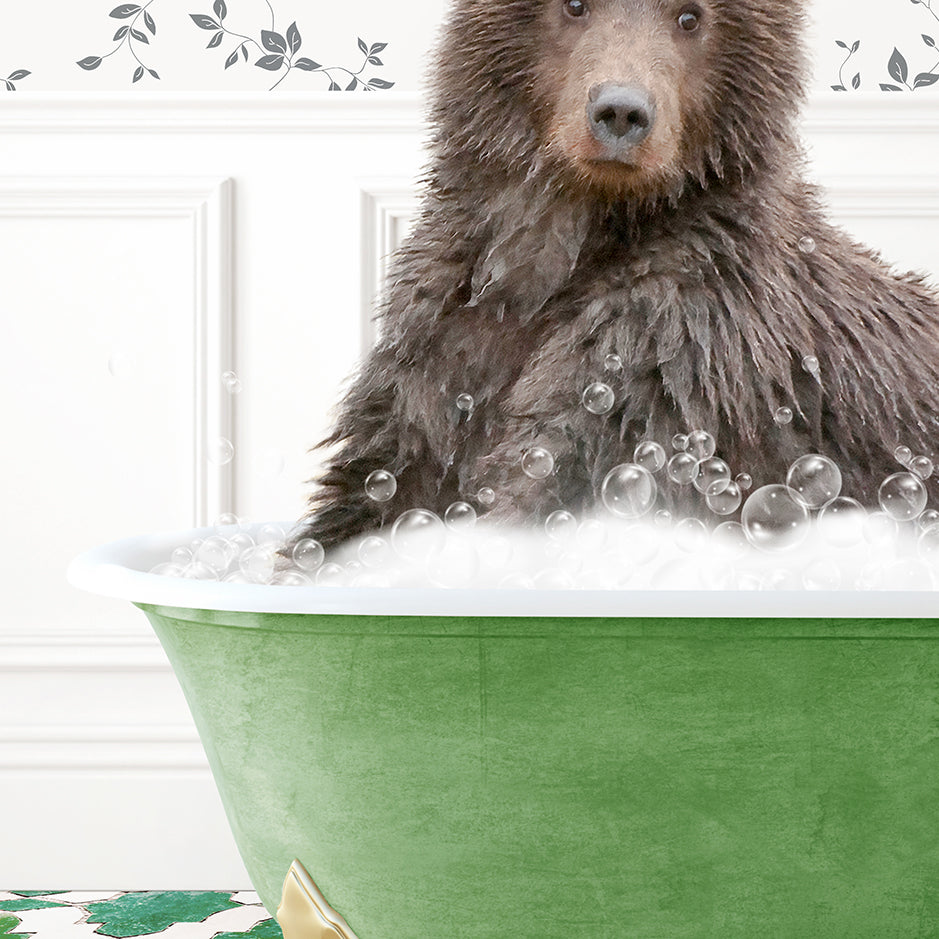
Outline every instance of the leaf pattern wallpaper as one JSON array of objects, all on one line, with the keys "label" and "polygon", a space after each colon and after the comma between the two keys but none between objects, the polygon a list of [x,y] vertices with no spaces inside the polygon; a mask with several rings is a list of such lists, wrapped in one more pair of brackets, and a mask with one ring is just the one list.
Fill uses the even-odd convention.
[{"label": "leaf pattern wallpaper", "polygon": [[[390,89],[415,91],[424,87],[427,57],[446,9],[445,0],[421,0],[404,8],[383,0],[346,0],[341,6],[325,0],[142,0],[136,3],[118,3],[114,0],[50,0],[41,7],[26,0],[11,0],[0,8],[0,93],[23,91],[285,91],[380,92]],[[812,0],[811,49],[814,61],[816,91],[889,93],[908,92],[927,93],[939,80],[939,0]]]}]

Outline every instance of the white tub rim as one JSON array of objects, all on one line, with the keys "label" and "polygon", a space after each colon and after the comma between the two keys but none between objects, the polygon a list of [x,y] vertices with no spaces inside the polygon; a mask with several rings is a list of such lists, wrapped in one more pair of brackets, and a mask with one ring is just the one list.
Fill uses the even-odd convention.
[{"label": "white tub rim", "polygon": [[94,547],[74,559],[67,570],[68,581],[75,587],[102,596],[161,607],[247,613],[467,617],[583,617],[704,619],[721,618],[902,619],[939,619],[939,594],[935,591],[837,591],[567,590],[311,587],[290,587],[223,583],[167,577],[148,572],[157,564],[166,560],[175,547],[218,532],[212,527],[137,535]]}]

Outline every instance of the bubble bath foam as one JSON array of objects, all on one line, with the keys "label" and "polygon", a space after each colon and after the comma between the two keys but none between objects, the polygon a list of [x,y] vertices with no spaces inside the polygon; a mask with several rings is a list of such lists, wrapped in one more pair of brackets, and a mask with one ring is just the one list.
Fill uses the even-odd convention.
[{"label": "bubble bath foam", "polygon": [[[915,937],[939,933],[939,742],[939,628],[931,613],[935,595],[688,593],[679,613],[674,594],[511,591],[428,591],[255,587],[176,581],[144,573],[174,541],[147,540],[87,566],[74,583],[137,600],[165,647],[192,710],[242,856],[264,904],[275,911],[287,871],[298,858],[358,939],[629,937]],[[889,610],[915,617],[873,619]]]}]

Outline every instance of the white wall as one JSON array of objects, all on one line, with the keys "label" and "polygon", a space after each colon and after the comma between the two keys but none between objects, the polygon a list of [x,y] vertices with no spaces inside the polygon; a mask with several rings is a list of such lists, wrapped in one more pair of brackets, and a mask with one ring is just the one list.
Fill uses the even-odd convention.
[{"label": "white wall", "polygon": [[[413,206],[412,183],[422,163],[419,85],[421,60],[443,8],[426,0],[407,9],[379,0],[343,4],[342,12],[316,16],[310,4],[273,2],[280,29],[297,19],[305,52],[320,62],[353,64],[357,38],[389,43],[374,71],[396,87],[371,93],[312,93],[323,76],[294,70],[272,94],[263,90],[279,76],[245,64],[223,70],[227,46],[205,50],[212,33],[196,28],[187,13],[211,13],[210,1],[155,0],[150,6],[157,28],[144,59],[162,78],[131,83],[130,55],[124,48],[91,72],[76,67],[75,59],[110,49],[110,36],[124,21],[107,17],[116,1],[59,3],[5,5],[0,14],[0,74],[29,68],[13,95],[0,90],[0,393],[4,406],[4,548],[0,550],[4,607],[0,615],[0,802],[4,802],[0,887],[234,888],[246,886],[194,729],[165,658],[136,609],[82,595],[63,584],[66,561],[85,547],[132,532],[190,526],[230,509],[257,519],[297,517],[314,464],[306,450],[325,428],[337,390],[371,337],[367,313],[384,257]],[[806,123],[817,176],[830,186],[837,217],[895,261],[939,272],[939,178],[934,158],[939,138],[939,92],[873,93],[895,45],[913,61],[929,12],[904,0],[860,5],[830,0],[816,6],[816,98]],[[859,39],[864,57],[861,92],[823,93],[837,73],[836,39]],[[258,35],[270,14],[264,0],[229,0],[227,21]],[[210,442],[220,435],[235,442],[235,460],[222,467],[208,460]],[[241,376],[242,393],[229,397],[218,379],[229,368]]]}]

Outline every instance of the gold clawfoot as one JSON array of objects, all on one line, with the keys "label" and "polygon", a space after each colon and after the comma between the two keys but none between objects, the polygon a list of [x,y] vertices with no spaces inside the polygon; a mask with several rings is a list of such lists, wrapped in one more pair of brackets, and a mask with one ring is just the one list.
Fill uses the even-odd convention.
[{"label": "gold clawfoot", "polygon": [[333,910],[302,864],[296,859],[289,870],[284,883],[282,899],[275,915],[284,933],[284,939],[357,939],[341,915]]}]

